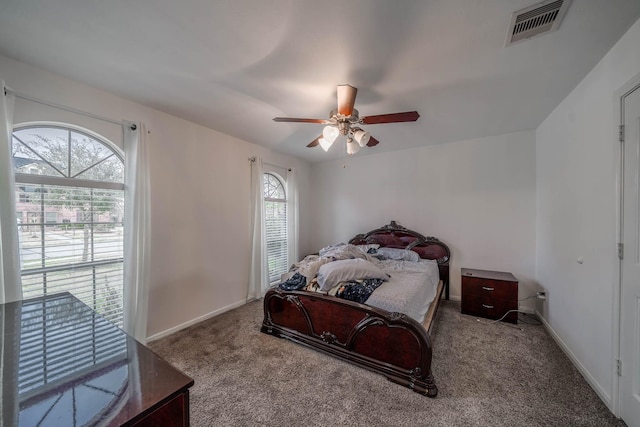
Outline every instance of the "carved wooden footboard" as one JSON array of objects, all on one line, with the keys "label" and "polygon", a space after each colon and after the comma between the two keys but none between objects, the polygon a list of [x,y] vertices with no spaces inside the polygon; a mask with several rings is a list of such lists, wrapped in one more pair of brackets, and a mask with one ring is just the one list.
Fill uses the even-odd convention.
[{"label": "carved wooden footboard", "polygon": [[430,368],[432,355],[430,339],[424,327],[411,318],[399,313],[391,313],[364,305],[321,294],[315,294],[303,291],[282,291],[278,289],[271,289],[266,295],[264,301],[265,318],[261,330],[266,333],[285,338],[340,358],[384,375],[390,380],[432,397],[436,396],[437,390]]},{"label": "carved wooden footboard", "polygon": [[348,243],[355,244],[377,244],[381,246],[409,249],[418,253],[421,258],[437,261],[441,280],[436,295],[422,325],[404,314],[396,313],[318,293],[303,291],[285,291],[275,288],[268,291],[264,299],[264,318],[261,332],[291,340],[381,374],[390,380],[430,397],[438,395],[431,369],[432,348],[429,336],[442,295],[448,299],[449,269],[450,251],[446,244],[433,237],[426,237],[414,231],[404,228],[393,221],[388,225],[356,236]]}]

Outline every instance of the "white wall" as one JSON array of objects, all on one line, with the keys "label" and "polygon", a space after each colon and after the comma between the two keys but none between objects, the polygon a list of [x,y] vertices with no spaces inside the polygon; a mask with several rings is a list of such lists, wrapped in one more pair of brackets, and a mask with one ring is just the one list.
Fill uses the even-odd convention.
[{"label": "white wall", "polygon": [[[547,323],[572,354],[593,386],[610,408],[613,389],[613,366],[614,362],[613,337],[614,324],[613,299],[618,283],[617,273],[618,263],[616,255],[617,182],[619,147],[617,136],[618,125],[616,92],[640,71],[640,20],[620,40],[591,72],[539,127],[536,132],[537,206],[537,258],[536,279],[550,294],[542,312]],[[577,257],[583,257],[584,264],[576,263]]]},{"label": "white wall", "polygon": [[[535,148],[534,130],[490,137],[430,146],[414,149],[363,156],[357,154],[349,158],[312,165],[314,230],[313,241],[316,250],[325,245],[347,240],[358,233],[365,232],[395,220],[404,226],[424,234],[438,237],[447,243],[452,251],[451,288],[452,298],[460,298],[460,267],[507,271],[512,272],[520,281],[520,298],[533,294],[537,289],[534,283],[535,261]],[[522,305],[532,311],[534,300],[527,300]]]},{"label": "white wall", "polygon": [[[309,167],[307,163],[288,156],[279,155],[263,148],[158,111],[19,62],[0,56],[0,76],[11,89],[31,96],[105,117],[145,122],[150,132],[150,145],[152,224],[151,288],[149,298],[148,336],[155,335],[245,301],[248,283],[250,256],[249,216],[250,188],[250,170],[248,156],[259,155],[269,162],[299,170],[301,251],[309,252],[307,196],[310,192]],[[26,101],[17,100],[14,123],[33,120],[58,120],[90,128],[121,145],[121,130],[116,126],[73,114],[61,112]]]}]

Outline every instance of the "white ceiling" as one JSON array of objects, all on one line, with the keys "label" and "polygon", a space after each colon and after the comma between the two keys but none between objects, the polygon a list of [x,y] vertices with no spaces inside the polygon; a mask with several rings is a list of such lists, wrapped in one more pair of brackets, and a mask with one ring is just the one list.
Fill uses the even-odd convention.
[{"label": "white ceiling", "polygon": [[321,133],[322,125],[279,123],[271,121],[276,116],[327,118],[330,110],[336,107],[336,85],[346,83],[358,87],[356,106],[361,116],[416,110],[422,115],[416,123],[370,125],[366,127],[381,143],[356,155],[493,135],[534,128],[557,106],[624,33],[640,16],[640,0],[573,0],[559,30],[504,48],[511,13],[536,3],[530,0],[184,0],[0,0],[0,54],[46,69],[242,139],[315,162],[346,155],[343,144],[335,144],[329,152],[304,147]]}]

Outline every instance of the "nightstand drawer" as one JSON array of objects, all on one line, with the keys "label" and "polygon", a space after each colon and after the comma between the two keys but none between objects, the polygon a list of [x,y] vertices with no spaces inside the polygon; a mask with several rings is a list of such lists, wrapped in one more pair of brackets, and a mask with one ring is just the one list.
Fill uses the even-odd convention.
[{"label": "nightstand drawer", "polygon": [[495,298],[506,299],[517,299],[518,291],[517,282],[508,282],[492,280],[466,276],[462,276],[462,290],[463,294],[472,295],[480,296],[483,295],[491,295]]},{"label": "nightstand drawer", "polygon": [[[465,314],[493,319],[498,319],[505,315],[508,311],[517,309],[517,301],[492,298],[488,295],[474,296],[466,295],[462,301],[462,313]],[[517,323],[517,313],[514,312],[507,315],[503,320],[514,323]]]}]

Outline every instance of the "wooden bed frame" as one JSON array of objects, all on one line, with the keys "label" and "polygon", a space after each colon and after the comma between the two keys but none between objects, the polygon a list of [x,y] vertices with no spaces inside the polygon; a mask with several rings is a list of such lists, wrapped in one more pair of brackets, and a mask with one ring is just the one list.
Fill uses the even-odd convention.
[{"label": "wooden bed frame", "polygon": [[271,288],[264,297],[264,317],[261,332],[290,340],[339,358],[383,375],[389,380],[431,397],[435,397],[438,391],[431,371],[432,349],[430,334],[436,312],[443,294],[449,299],[449,269],[450,251],[446,244],[433,237],[427,237],[398,225],[394,220],[389,225],[356,236],[348,243],[357,244],[378,244],[382,246],[411,249],[425,259],[432,259],[438,262],[440,278],[436,296],[428,311],[422,324],[401,313],[392,312],[318,293],[305,291],[285,291],[278,288]]}]

